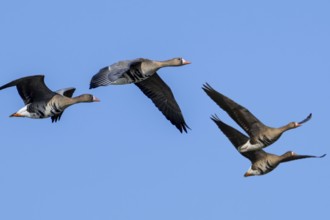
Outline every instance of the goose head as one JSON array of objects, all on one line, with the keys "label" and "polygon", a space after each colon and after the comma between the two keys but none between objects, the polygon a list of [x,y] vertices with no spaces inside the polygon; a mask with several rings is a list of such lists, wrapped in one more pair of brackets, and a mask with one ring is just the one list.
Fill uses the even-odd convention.
[{"label": "goose head", "polygon": [[72,99],[74,99],[78,102],[100,102],[100,100],[96,97],[90,94],[85,94],[78,96],[74,98]]},{"label": "goose head", "polygon": [[288,151],[281,156],[283,157],[289,157],[297,155],[292,151]]},{"label": "goose head", "polygon": [[304,123],[308,121],[312,118],[312,113],[310,113],[305,119],[299,122],[292,122],[288,124],[289,129],[291,128],[295,128],[299,127]]},{"label": "goose head", "polygon": [[301,124],[297,122],[290,122],[287,127],[290,129],[296,128],[300,126],[301,126]]},{"label": "goose head", "polygon": [[181,65],[185,65],[190,64],[192,63],[188,61],[183,58],[177,58],[178,61],[181,62]]},{"label": "goose head", "polygon": [[181,57],[177,57],[179,58],[174,58],[168,61],[171,65],[172,66],[180,66],[189,64],[192,63],[188,61]]}]

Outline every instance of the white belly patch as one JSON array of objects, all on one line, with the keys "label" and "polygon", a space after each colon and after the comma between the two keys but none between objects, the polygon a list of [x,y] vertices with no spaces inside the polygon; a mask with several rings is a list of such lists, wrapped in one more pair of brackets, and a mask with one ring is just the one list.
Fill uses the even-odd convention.
[{"label": "white belly patch", "polygon": [[251,145],[250,140],[247,141],[247,142],[238,148],[238,151],[243,153],[244,152],[252,151],[255,150],[260,149],[264,146],[263,145],[262,143],[252,144]]}]

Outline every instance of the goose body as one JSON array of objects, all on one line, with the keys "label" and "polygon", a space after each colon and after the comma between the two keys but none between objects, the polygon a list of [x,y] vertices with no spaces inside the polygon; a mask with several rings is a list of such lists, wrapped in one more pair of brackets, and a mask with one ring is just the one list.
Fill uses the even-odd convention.
[{"label": "goose body", "polygon": [[158,69],[159,69],[157,61],[152,61],[147,59],[141,58],[137,58],[139,59],[120,61],[104,68],[100,69],[98,73],[94,75],[91,81],[90,88],[95,88],[101,86],[106,86],[111,84],[114,85],[120,85],[125,84],[136,83],[144,80],[155,74]]},{"label": "goose body", "polygon": [[225,111],[226,111],[229,116],[248,134],[250,138],[244,143],[237,148],[241,152],[246,152],[261,149],[266,147],[272,144],[279,139],[284,132],[288,130],[296,128],[300,126],[304,123],[311,119],[312,114],[308,115],[308,117],[300,122],[291,122],[284,126],[277,128],[270,127],[265,125],[258,119],[246,108],[238,104],[229,98],[213,89],[210,85],[206,84],[203,87],[203,89],[212,100]]},{"label": "goose body", "polygon": [[178,66],[189,64],[191,63],[182,58],[175,58],[164,61],[158,61],[141,58],[138,59],[122,61],[113,64],[107,67],[100,69],[98,73],[93,76],[90,83],[90,88],[96,88],[100,86],[116,85],[120,85],[134,83],[156,106],[170,122],[178,128],[180,132],[187,132],[188,127],[185,121],[180,108],[175,99],[170,87],[158,76],[157,72],[161,67]]},{"label": "goose body", "polygon": [[[250,160],[251,166],[245,174],[244,177],[250,176],[263,175],[268,173],[272,171],[280,164],[284,162],[301,159],[308,158],[321,158],[325,156],[325,154],[321,156],[303,155],[298,155],[290,150],[284,154],[279,156],[277,155],[268,153],[261,149],[252,151],[246,152],[240,152],[243,156]],[[228,125],[223,122],[215,115],[211,117],[211,118],[230,141],[238,151],[240,146],[248,141],[250,139],[248,137],[237,130]]]},{"label": "goose body", "polygon": [[25,77],[15,80],[0,87],[0,90],[4,89],[9,87],[16,86],[19,93],[25,104],[25,106],[16,112],[9,116],[14,117],[25,117],[37,119],[46,118],[51,117],[53,123],[59,120],[64,110],[71,105],[83,102],[94,102],[99,101],[97,98],[90,94],[86,94],[71,98],[76,88],[68,88],[59,90],[55,92],[51,91],[45,84],[43,75],[36,75],[32,76]]}]

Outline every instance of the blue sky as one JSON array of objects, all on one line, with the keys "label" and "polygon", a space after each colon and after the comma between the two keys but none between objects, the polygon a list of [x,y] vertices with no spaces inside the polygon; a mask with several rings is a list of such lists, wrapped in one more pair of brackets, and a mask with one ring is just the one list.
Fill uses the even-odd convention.
[{"label": "blue sky", "polygon": [[[328,215],[330,189],[329,156],[322,159],[309,159],[283,164],[270,174],[260,177],[242,177],[251,164],[236,152],[230,143],[209,118],[214,113],[231,126],[238,127],[201,89],[203,83],[207,82],[216,89],[245,106],[266,124],[276,127],[291,121],[299,121],[313,112],[313,119],[298,129],[287,132],[278,142],[267,148],[268,152],[280,154],[290,150],[303,154],[321,155],[330,152],[327,141],[329,120],[330,18],[328,1],[165,1],[52,1],[7,1],[0,4],[1,85],[20,77],[37,74],[45,74],[46,85],[53,90],[72,86],[77,88],[76,94],[91,93],[101,99],[100,103],[75,105],[66,110],[60,122],[52,124],[50,119],[37,120],[7,117],[23,106],[15,88],[0,91],[1,102],[0,117],[1,126],[0,167],[0,219],[13,220],[70,220],[74,219],[87,220],[109,219],[114,220],[188,220],[243,219],[278,219],[282,217],[300,219],[325,219]],[[171,88],[191,129],[188,134],[181,134],[164,117],[147,97],[134,85],[112,86],[89,90],[89,79],[101,68],[117,61],[142,57],[158,60],[163,60],[181,56],[193,63],[184,67],[162,69],[158,73]]]}]

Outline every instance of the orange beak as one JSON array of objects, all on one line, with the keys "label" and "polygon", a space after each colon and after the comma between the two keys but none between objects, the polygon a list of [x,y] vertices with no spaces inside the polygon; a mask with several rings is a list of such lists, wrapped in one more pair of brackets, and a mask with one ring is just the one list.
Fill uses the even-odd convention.
[{"label": "orange beak", "polygon": [[250,173],[246,172],[244,175],[244,177],[247,177],[252,176]]}]

